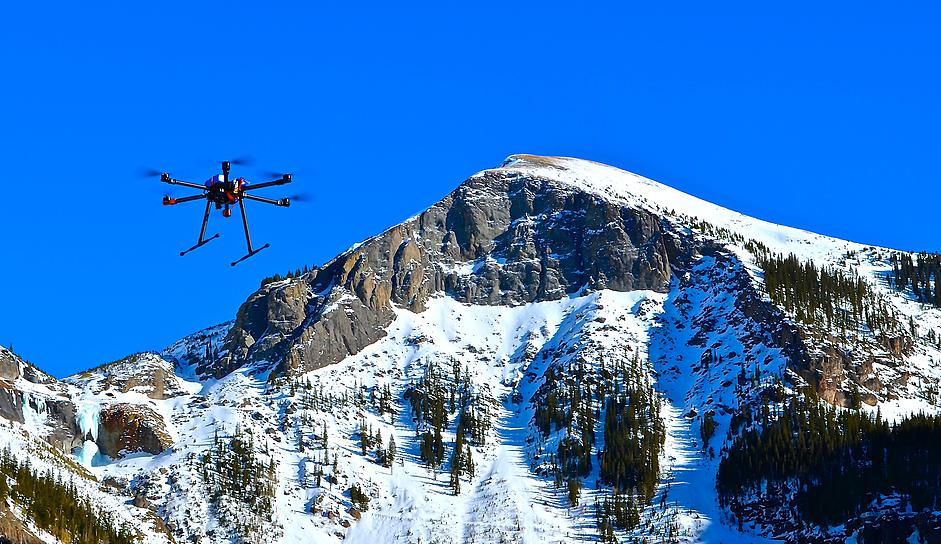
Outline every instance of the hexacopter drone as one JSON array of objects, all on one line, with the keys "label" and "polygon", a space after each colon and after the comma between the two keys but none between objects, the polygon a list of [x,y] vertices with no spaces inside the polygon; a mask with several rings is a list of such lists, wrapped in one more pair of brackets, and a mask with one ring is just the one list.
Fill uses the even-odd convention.
[{"label": "hexacopter drone", "polygon": [[202,190],[202,194],[176,198],[164,196],[163,205],[172,205],[205,199],[207,201],[200,232],[197,243],[190,248],[180,252],[181,257],[220,236],[218,233],[206,239],[205,235],[211,208],[214,204],[217,210],[222,210],[223,217],[230,217],[232,213],[231,207],[237,203],[240,209],[247,244],[248,254],[231,263],[232,267],[269,247],[267,243],[257,249],[253,249],[244,203],[245,199],[286,207],[290,206],[290,198],[284,198],[276,200],[257,196],[247,192],[254,190],[277,185],[292,183],[292,175],[288,173],[275,180],[256,184],[251,184],[242,177],[232,180],[229,175],[231,166],[234,161],[222,161],[222,174],[214,175],[202,185],[175,179],[166,172],[161,173],[160,178],[161,182]]}]

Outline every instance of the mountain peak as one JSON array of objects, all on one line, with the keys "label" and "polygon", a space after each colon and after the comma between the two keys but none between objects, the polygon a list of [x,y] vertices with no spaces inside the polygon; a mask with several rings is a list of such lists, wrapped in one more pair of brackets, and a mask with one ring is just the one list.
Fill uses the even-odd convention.
[{"label": "mountain peak", "polygon": [[514,154],[507,157],[498,168],[484,170],[471,178],[477,177],[489,172],[497,172],[510,176],[528,175],[537,178],[559,182],[575,189],[631,204],[641,204],[645,195],[650,189],[644,190],[644,186],[659,190],[673,190],[663,184],[613,166],[585,159],[559,156],[544,156],[528,154]]},{"label": "mountain peak", "polygon": [[570,157],[514,154],[507,157],[499,167],[478,172],[472,179],[491,173],[513,176],[526,176],[558,182],[562,186],[567,186],[624,205],[640,208],[667,218],[677,220],[688,226],[692,223],[704,222],[716,228],[737,232],[747,232],[750,239],[760,242],[772,250],[786,253],[793,252],[803,259],[814,260],[835,252],[858,251],[872,246],[839,239],[793,227],[778,224],[743,214],[681,191],[665,184],[616,167],[590,160]]},{"label": "mountain peak", "polygon": [[395,307],[422,312],[430,299],[444,294],[464,303],[484,305],[516,305],[560,299],[589,286],[624,291],[643,289],[666,292],[671,274],[671,263],[687,253],[684,237],[668,230],[662,218],[633,193],[633,187],[645,183],[641,178],[610,167],[576,159],[513,155],[498,168],[482,171],[462,183],[456,190],[420,214],[367,240],[299,280],[261,289],[244,304],[224,347],[222,373],[251,360],[287,361],[283,368],[309,370],[339,361],[379,339],[394,316]]}]

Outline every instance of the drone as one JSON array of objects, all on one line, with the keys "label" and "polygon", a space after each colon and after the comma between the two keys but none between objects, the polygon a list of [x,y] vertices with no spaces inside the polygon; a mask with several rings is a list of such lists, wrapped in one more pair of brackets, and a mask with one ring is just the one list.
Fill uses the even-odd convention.
[{"label": "drone", "polygon": [[172,205],[201,200],[207,200],[197,244],[179,253],[181,257],[219,237],[218,233],[206,238],[206,231],[211,209],[214,205],[216,210],[222,210],[223,217],[231,217],[233,208],[237,203],[241,213],[248,253],[230,264],[234,266],[269,247],[268,243],[256,249],[252,245],[244,201],[251,200],[288,208],[291,202],[289,198],[273,199],[257,196],[248,192],[268,187],[288,184],[292,182],[292,175],[288,173],[275,180],[251,184],[242,177],[230,179],[230,166],[238,161],[222,161],[222,174],[215,174],[202,185],[176,179],[166,172],[160,173],[160,182],[201,190],[202,194],[176,198],[164,196],[163,205]]}]

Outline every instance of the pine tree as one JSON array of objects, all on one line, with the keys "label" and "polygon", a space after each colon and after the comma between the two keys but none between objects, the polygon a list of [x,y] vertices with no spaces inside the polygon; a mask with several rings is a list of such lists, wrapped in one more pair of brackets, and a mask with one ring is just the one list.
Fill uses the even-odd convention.
[{"label": "pine tree", "polygon": [[467,473],[472,480],[475,475],[475,469],[476,471],[475,463],[473,459],[472,452],[470,445],[469,444],[466,446],[466,450],[464,458]]},{"label": "pine tree", "polygon": [[569,478],[567,484],[568,494],[568,498],[570,506],[574,507],[578,506],[581,489],[581,480],[577,478]]},{"label": "pine tree", "polygon": [[934,305],[940,307],[941,307],[941,269],[935,271],[934,276],[934,288],[935,292],[934,299]]},{"label": "pine tree", "polygon": [[396,456],[396,445],[393,432],[393,434],[391,434],[386,456],[387,462],[387,466],[392,467],[394,464]]},{"label": "pine tree", "polygon": [[386,451],[380,433],[377,428],[376,435],[374,441],[374,445],[377,458],[381,464],[385,465],[385,455]]}]

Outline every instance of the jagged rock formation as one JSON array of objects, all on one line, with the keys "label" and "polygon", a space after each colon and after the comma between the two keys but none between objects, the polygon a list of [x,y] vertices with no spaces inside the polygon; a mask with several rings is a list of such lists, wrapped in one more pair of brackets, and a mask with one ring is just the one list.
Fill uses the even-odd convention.
[{"label": "jagged rock formation", "polygon": [[15,388],[8,382],[4,381],[0,381],[0,417],[16,422],[23,423],[23,393]]},{"label": "jagged rock formation", "polygon": [[11,352],[8,350],[0,348],[0,379],[11,381],[21,377],[20,368],[23,362]]},{"label": "jagged rock formation", "polygon": [[267,285],[244,303],[224,346],[227,353],[211,373],[218,377],[250,360],[282,361],[281,372],[300,373],[334,363],[376,341],[393,318],[392,305],[420,312],[430,297],[442,293],[469,304],[512,305],[558,299],[587,285],[621,291],[648,289],[665,292],[671,277],[671,259],[678,259],[686,244],[659,216],[643,209],[615,203],[550,179],[510,170],[494,170],[472,177],[445,198],[421,214],[373,238],[300,278]]},{"label": "jagged rock formation", "polygon": [[67,451],[71,448],[78,433],[75,423],[75,412],[62,384],[47,374],[28,364],[15,354],[0,346],[0,418],[25,424],[27,415],[37,414],[43,416],[47,424],[43,434],[47,442]]}]

